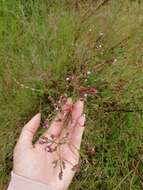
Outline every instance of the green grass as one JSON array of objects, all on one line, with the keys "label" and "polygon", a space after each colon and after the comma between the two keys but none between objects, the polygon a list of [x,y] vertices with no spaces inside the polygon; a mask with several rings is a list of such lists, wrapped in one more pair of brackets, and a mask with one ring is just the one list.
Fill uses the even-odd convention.
[{"label": "green grass", "polygon": [[[77,76],[79,75],[81,66],[84,67],[91,72],[86,85],[94,86],[99,90],[99,95],[94,97],[88,97],[85,110],[87,117],[87,126],[83,141],[81,153],[83,158],[81,169],[73,181],[70,190],[81,190],[85,189],[92,190],[139,190],[143,189],[143,116],[142,112],[143,106],[143,26],[143,4],[138,1],[118,0],[110,0],[102,6],[97,9],[102,1],[81,0],[77,6],[70,0],[61,0],[47,1],[37,0],[33,1],[21,0],[0,0],[0,189],[5,189],[8,183],[9,178],[12,165],[12,151],[23,125],[27,122],[29,118],[42,109],[43,115],[43,119],[53,111],[47,99],[48,95],[53,96],[56,100],[62,94],[65,86],[67,73],[74,71]],[[92,156],[87,153],[84,145],[88,143],[96,149],[96,155]],[[70,89],[67,94],[77,99],[77,95]],[[58,85],[53,87],[51,86],[52,80],[58,81]],[[114,58],[118,61],[113,63]],[[99,37],[102,31],[103,36]],[[97,48],[100,44],[102,48]]]}]

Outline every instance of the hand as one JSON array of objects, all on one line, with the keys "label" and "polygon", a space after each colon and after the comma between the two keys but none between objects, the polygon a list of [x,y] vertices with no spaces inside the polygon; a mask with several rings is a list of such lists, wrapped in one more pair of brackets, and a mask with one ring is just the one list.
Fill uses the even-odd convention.
[{"label": "hand", "polygon": [[[79,162],[79,152],[82,136],[84,129],[85,115],[83,115],[83,108],[84,106],[82,101],[78,101],[75,103],[72,102],[72,99],[69,98],[65,104],[62,109],[57,115],[53,121],[51,125],[44,134],[43,133],[44,138],[40,138],[33,146],[32,141],[33,137],[40,124],[41,115],[39,113],[29,121],[24,127],[22,131],[14,151],[14,165],[13,170],[16,174],[47,184],[51,185],[60,190],[66,190],[69,186],[75,173],[73,169]],[[46,139],[54,143],[49,147],[48,144],[44,143]],[[46,147],[51,148],[46,152]],[[51,151],[52,147],[57,151]],[[56,167],[53,167],[53,163],[57,165]],[[64,142],[60,144],[63,140]]]}]

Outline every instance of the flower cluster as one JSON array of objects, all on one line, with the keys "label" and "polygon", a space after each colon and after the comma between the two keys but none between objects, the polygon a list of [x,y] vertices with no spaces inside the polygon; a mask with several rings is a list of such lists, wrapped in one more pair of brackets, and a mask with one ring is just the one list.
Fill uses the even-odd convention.
[{"label": "flower cluster", "polygon": [[[65,136],[58,138],[60,137],[55,137],[54,135],[50,135],[50,137],[41,136],[39,140],[39,144],[44,145],[45,152],[46,151],[50,153],[56,152],[59,157],[59,158],[53,161],[53,166],[54,168],[58,166],[58,165],[60,166],[59,179],[61,180],[63,175],[63,171],[66,167],[66,162],[68,162],[71,166],[72,164],[72,170],[74,171],[79,169],[79,162],[78,164],[74,164],[68,160],[67,160],[61,156],[61,151],[60,147],[65,144],[67,144],[70,146],[71,146],[77,150],[75,151],[78,151],[76,147],[74,146],[72,142],[70,142],[68,136],[69,138],[69,133],[68,131],[65,135]],[[62,122],[64,126],[64,128],[68,126],[67,124],[70,122],[72,123],[72,110],[73,106],[69,106],[66,110],[60,110],[61,108],[61,104],[56,104],[56,106],[64,116],[63,117],[59,117],[54,121],[61,122]],[[60,99],[61,102],[65,102],[65,97],[62,96]],[[43,127],[46,128],[48,127],[47,121],[46,123],[45,121]],[[51,97],[49,97],[53,103],[55,107],[55,103]],[[74,124],[75,127],[76,125],[78,121],[77,120]],[[74,151],[73,153],[75,153]]]},{"label": "flower cluster", "polygon": [[[62,95],[60,95],[58,100],[55,100],[52,96],[48,96],[48,100],[51,104],[53,107],[55,111],[62,112],[62,108],[65,103],[66,103],[68,96],[68,91],[69,93],[71,89],[75,92],[73,93],[79,96],[77,97],[85,101],[89,96],[93,96],[99,93],[95,86],[89,86],[88,83],[90,76],[92,76],[92,72],[89,70],[84,69],[84,71],[79,75],[78,76],[73,73],[68,74],[65,79],[66,83],[64,90]],[[60,151],[60,147],[65,144],[69,143],[68,138],[69,134],[67,133],[64,137],[60,138],[60,139],[52,135],[48,138],[44,136],[43,136],[39,139],[39,143],[45,146],[45,151],[46,151],[50,153],[56,152],[59,158],[53,161],[53,166],[54,168],[58,166],[60,166],[59,179],[62,179],[63,173],[63,171],[66,167],[66,162],[67,162],[72,165],[72,170],[74,171],[79,169],[80,165],[80,163],[76,164],[71,163],[69,160],[65,160],[61,155]],[[72,111],[73,107],[69,106],[68,110],[66,110],[66,114],[64,118],[58,118],[57,121],[59,122],[63,122],[64,127],[67,127],[69,122],[72,123]],[[47,129],[49,127],[47,118],[42,127]],[[72,147],[75,148],[79,155],[79,150],[70,142]],[[91,153],[95,150],[90,150]]]}]

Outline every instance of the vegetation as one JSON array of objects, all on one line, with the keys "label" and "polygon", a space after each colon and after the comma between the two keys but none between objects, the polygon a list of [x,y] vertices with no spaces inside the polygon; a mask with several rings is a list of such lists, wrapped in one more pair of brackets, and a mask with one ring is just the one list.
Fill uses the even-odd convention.
[{"label": "vegetation", "polygon": [[[84,189],[93,190],[97,189],[104,190],[139,190],[143,189],[143,61],[142,63],[143,55],[143,6],[141,1],[117,0],[51,0],[47,1],[37,0],[0,0],[0,189],[6,189],[12,167],[12,151],[23,125],[37,112],[42,111],[42,123],[47,116],[50,122],[52,115],[56,112],[48,98],[50,96],[56,101],[65,93],[75,99],[79,98],[81,94],[75,89],[92,87],[98,91],[98,93],[86,93],[85,110],[87,119],[86,128],[81,151],[82,162],[80,171],[76,176],[69,190]],[[69,83],[67,77],[74,74],[77,79]],[[88,73],[86,79],[80,78],[81,74]],[[37,136],[45,130],[41,128]]]}]

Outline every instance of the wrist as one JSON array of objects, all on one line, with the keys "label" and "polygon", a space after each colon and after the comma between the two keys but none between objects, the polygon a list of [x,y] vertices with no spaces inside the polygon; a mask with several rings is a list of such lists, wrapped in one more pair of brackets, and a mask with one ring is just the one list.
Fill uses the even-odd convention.
[{"label": "wrist", "polygon": [[24,189],[29,190],[60,190],[55,187],[53,186],[55,185],[48,185],[43,183],[37,182],[39,181],[31,180],[31,179],[15,174],[12,170],[11,174],[11,178],[10,183],[8,189],[9,190],[26,190]]}]

